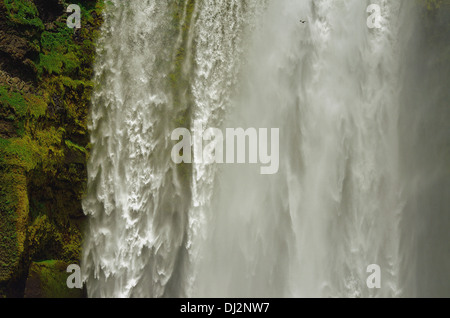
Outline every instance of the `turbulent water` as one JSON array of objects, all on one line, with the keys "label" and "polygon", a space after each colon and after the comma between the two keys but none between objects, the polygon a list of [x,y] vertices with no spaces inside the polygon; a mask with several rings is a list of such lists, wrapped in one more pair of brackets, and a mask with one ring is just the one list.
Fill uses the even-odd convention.
[{"label": "turbulent water", "polygon": [[[431,88],[442,79],[431,58],[421,69],[416,67],[426,53],[417,28],[419,9],[415,1],[307,0],[282,0],[114,1],[107,6],[95,69],[97,86],[93,99],[90,128],[93,146],[89,166],[88,194],[83,203],[89,222],[84,243],[82,267],[89,297],[386,297],[450,295],[447,272],[450,262],[447,206],[449,185],[444,176],[448,169],[440,151],[448,138],[446,126],[424,109],[440,111],[445,107],[445,92]],[[195,129],[213,127],[280,128],[280,168],[276,175],[260,175],[256,165],[195,164],[178,166],[171,160],[171,131],[180,126]],[[382,8],[381,28],[370,29],[367,25],[367,6],[373,2]],[[366,284],[369,264],[381,266],[381,289],[369,289]],[[420,86],[420,78],[429,75],[430,83]]]}]

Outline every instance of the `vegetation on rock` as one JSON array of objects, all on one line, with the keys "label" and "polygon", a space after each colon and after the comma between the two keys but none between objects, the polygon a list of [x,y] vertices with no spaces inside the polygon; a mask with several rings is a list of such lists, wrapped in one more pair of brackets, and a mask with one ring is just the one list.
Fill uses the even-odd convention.
[{"label": "vegetation on rock", "polygon": [[62,261],[50,260],[52,261],[33,262],[30,267],[28,280],[24,296],[27,298],[79,298],[83,297],[83,291],[79,289],[69,289],[66,284],[67,276],[66,270],[69,264]]},{"label": "vegetation on rock", "polygon": [[[42,268],[40,276],[52,271],[54,266],[41,267],[38,262],[57,259],[59,263],[79,263],[81,244],[81,228],[84,214],[80,205],[86,181],[86,163],[89,147],[89,140],[87,132],[87,116],[93,85],[91,81],[96,38],[102,18],[103,1],[98,1],[28,0],[5,0],[0,2],[0,210],[0,296],[23,297],[25,289],[25,284],[31,273],[36,276],[36,268]],[[66,24],[67,14],[64,9],[71,3],[80,5],[82,13],[82,29],[69,29]],[[56,295],[47,290],[46,295]]]}]

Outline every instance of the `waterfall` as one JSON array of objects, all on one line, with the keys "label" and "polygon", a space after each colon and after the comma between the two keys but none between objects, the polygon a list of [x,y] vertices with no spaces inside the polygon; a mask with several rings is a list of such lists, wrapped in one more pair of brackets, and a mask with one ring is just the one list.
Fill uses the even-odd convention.
[{"label": "waterfall", "polygon": [[[206,292],[220,291],[220,296],[371,296],[373,292],[366,287],[367,265],[378,264],[383,269],[384,289],[373,291],[381,296],[397,296],[401,291],[397,281],[399,261],[399,223],[404,202],[398,177],[398,144],[397,127],[400,85],[399,56],[402,44],[397,39],[401,22],[400,2],[384,2],[385,19],[381,29],[375,31],[366,27],[368,1],[324,1],[286,1],[272,4],[266,17],[268,22],[258,36],[255,50],[251,56],[242,96],[237,107],[239,113],[229,123],[252,127],[282,127],[281,169],[277,176],[261,176],[246,168],[229,168],[222,181],[222,188],[217,199],[215,239],[207,249],[212,255],[203,271],[211,273],[203,283]],[[307,26],[298,25],[299,17],[309,17]],[[228,233],[232,234],[230,240],[224,240]]]},{"label": "waterfall", "polygon": [[[236,80],[245,29],[258,10],[258,2],[224,1],[185,1],[183,6],[179,1],[148,1],[132,2],[112,1],[106,11],[102,37],[99,44],[95,81],[100,84],[94,95],[90,127],[93,147],[89,167],[88,195],[84,201],[84,209],[90,217],[84,252],[83,267],[90,297],[157,297],[186,295],[194,274],[190,264],[196,261],[196,246],[192,245],[202,234],[202,220],[211,189],[209,180],[214,174],[214,168],[198,165],[177,167],[170,158],[172,143],[171,132],[180,125],[189,126],[192,117],[192,127],[197,123],[219,125]],[[192,169],[192,181],[188,176]]]},{"label": "waterfall", "polygon": [[[420,269],[431,271],[432,265],[421,263],[418,248],[425,238],[410,239],[422,219],[414,198],[425,186],[418,180],[429,167],[434,166],[434,175],[428,177],[427,185],[449,187],[438,175],[446,169],[441,160],[433,159],[413,170],[405,170],[405,158],[418,152],[404,125],[413,130],[423,124],[417,118],[406,115],[413,85],[406,80],[413,74],[405,60],[417,61],[419,56],[411,53],[417,44],[413,37],[419,16],[416,3],[404,0],[291,0],[269,1],[252,0],[126,1],[113,0],[107,5],[95,68],[95,88],[90,119],[92,149],[88,169],[89,174],[88,189],[83,205],[88,220],[83,251],[82,267],[89,297],[395,297],[421,295],[420,284],[411,283]],[[256,165],[203,164],[199,163],[176,165],[171,159],[171,132],[178,127],[203,130],[210,127],[280,128],[280,168],[276,175],[260,175]],[[382,287],[372,290],[366,285],[367,267],[376,263],[381,269]],[[367,7],[374,3],[381,7],[381,28],[369,28]],[[441,256],[441,261],[449,263],[449,255]],[[442,218],[445,207],[435,213]],[[415,103],[417,114],[423,105]],[[434,99],[442,102],[442,93]],[[436,72],[429,65],[426,72]]]}]

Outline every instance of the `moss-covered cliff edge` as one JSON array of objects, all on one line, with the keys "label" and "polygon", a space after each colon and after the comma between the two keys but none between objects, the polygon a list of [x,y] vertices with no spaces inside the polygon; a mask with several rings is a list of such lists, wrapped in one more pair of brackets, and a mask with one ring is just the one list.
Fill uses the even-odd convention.
[{"label": "moss-covered cliff edge", "polygon": [[[81,204],[86,178],[86,163],[89,147],[86,123],[93,84],[91,80],[95,49],[94,45],[102,19],[103,1],[25,0],[0,0],[0,297],[64,297],[80,295],[80,291],[66,290],[48,284],[65,284],[65,280],[54,280],[65,271],[65,264],[79,263],[81,244],[81,228],[84,217]],[[82,8],[81,29],[70,29],[65,22],[70,13],[65,12],[69,4],[77,4]]]}]

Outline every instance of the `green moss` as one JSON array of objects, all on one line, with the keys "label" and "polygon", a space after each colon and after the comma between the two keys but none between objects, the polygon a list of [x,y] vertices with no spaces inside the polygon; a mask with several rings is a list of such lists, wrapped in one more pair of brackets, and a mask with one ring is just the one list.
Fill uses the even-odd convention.
[{"label": "green moss", "polygon": [[64,64],[63,61],[64,59],[62,55],[58,54],[51,54],[47,55],[43,54],[40,54],[39,64],[38,68],[38,72],[39,76],[41,76],[46,72],[50,75],[54,74],[59,76],[62,72]]},{"label": "green moss", "polygon": [[[177,49],[177,53],[175,57],[174,65],[173,70],[169,75],[170,82],[172,87],[176,90],[185,89],[188,85],[188,80],[184,77],[182,72],[183,66],[186,61],[186,49],[190,24],[194,10],[195,6],[195,0],[188,0],[187,2],[183,0],[178,0],[173,3],[173,15],[172,20],[173,31],[177,36],[178,29],[182,21],[181,31],[182,43]],[[184,20],[182,20],[184,16]]]},{"label": "green moss", "polygon": [[[45,210],[41,210],[39,215],[37,211],[33,213],[36,217],[28,229],[29,253],[31,259],[40,260],[56,256],[64,261],[72,263],[79,261],[81,248],[81,232],[77,227],[65,225],[69,221],[67,217],[54,216],[50,217],[47,215]],[[33,202],[33,208],[37,203]]]},{"label": "green moss", "polygon": [[0,152],[1,162],[8,165],[22,168],[26,171],[29,171],[39,166],[45,173],[55,174],[57,166],[60,164],[64,157],[64,150],[61,146],[61,142],[63,138],[64,130],[53,127],[50,127],[46,130],[39,130],[35,132],[34,140],[27,135],[21,138],[1,139],[1,145]]},{"label": "green moss", "polygon": [[434,10],[438,9],[443,5],[447,5],[449,4],[448,0],[424,0],[424,2],[428,10]]},{"label": "green moss", "polygon": [[[184,66],[192,61],[187,60],[188,57],[186,53],[188,42],[190,26],[193,16],[195,5],[195,0],[177,0],[172,3],[172,35],[175,39],[181,36],[181,43],[175,48],[176,54],[172,63],[173,67],[168,77],[169,81],[169,86],[172,90],[174,108],[174,112],[170,115],[172,119],[172,124],[176,127],[181,127],[190,128],[192,96],[190,89],[188,77],[184,72]],[[192,164],[183,164],[177,165],[177,171],[182,181],[187,187],[190,182],[192,173]]]},{"label": "green moss", "polygon": [[58,171],[58,167],[63,164],[64,156],[64,150],[61,146],[63,138],[65,131],[61,128],[51,127],[47,130],[41,130],[37,131],[35,136],[36,150],[40,155],[41,160],[40,165],[42,171],[50,175],[55,176]]},{"label": "green moss", "polygon": [[[76,134],[80,136],[86,135],[87,131],[87,120],[91,94],[93,89],[93,83],[89,80],[75,80],[66,76],[55,76],[45,82],[45,87],[43,84],[43,88],[50,97],[57,96],[62,102],[59,106],[60,108],[64,107],[63,115],[64,113],[65,128],[68,134]],[[52,103],[51,98],[49,103]],[[85,146],[82,143],[81,146]],[[87,143],[87,138],[85,142]]]},{"label": "green moss", "polygon": [[10,114],[6,119],[13,122],[16,129],[16,134],[21,137],[25,137],[27,128],[28,117],[37,118],[44,116],[47,106],[42,96],[28,93],[26,94],[15,91],[8,91],[6,87],[0,85],[0,105],[2,106],[4,114]]},{"label": "green moss", "polygon": [[37,160],[38,160],[37,155],[33,150],[33,146],[31,144],[31,140],[27,137],[16,139],[12,140],[11,145],[7,148],[8,156],[11,156],[14,161],[11,162],[11,164],[15,163],[23,167],[28,171],[35,167]]},{"label": "green moss", "polygon": [[65,143],[68,148],[72,150],[81,152],[87,155],[87,151],[86,148],[80,146],[76,144],[69,140],[65,140]]},{"label": "green moss", "polygon": [[73,31],[65,25],[58,24],[59,27],[56,32],[44,31],[41,35],[41,48],[44,53],[55,53],[55,52],[63,54],[67,53],[69,51],[74,49],[74,45],[72,37],[73,37]]},{"label": "green moss", "polygon": [[88,80],[87,81],[79,80],[75,80],[69,77],[61,76],[63,77],[58,78],[57,81],[59,83],[65,88],[69,88],[75,90],[83,87],[87,87],[92,88],[93,86],[93,82]]},{"label": "green moss", "polygon": [[50,298],[77,298],[82,297],[82,291],[79,289],[68,289],[66,281],[70,274],[66,272],[66,270],[69,264],[63,261],[57,260],[48,260],[44,261],[31,263],[29,278],[27,285],[27,289],[25,292],[27,297]]},{"label": "green moss", "polygon": [[99,19],[94,19],[92,14],[100,15],[103,7],[103,1],[91,2],[79,2],[75,1],[80,7],[82,16],[81,19],[83,23],[82,28],[77,30],[77,36],[75,36],[75,31],[67,27],[65,23],[59,21],[54,23],[55,29],[51,31],[43,31],[40,40],[41,52],[38,59],[35,63],[39,78],[43,78],[47,75],[63,75],[81,79],[89,79],[92,74],[92,63],[94,58],[95,50],[94,42],[99,34],[97,29],[100,24]]},{"label": "green moss", "polygon": [[26,136],[22,138],[13,138],[8,141],[7,145],[0,150],[0,154],[5,162],[9,165],[23,168],[28,171],[34,168],[38,159],[38,153],[35,153],[33,147],[32,143],[29,137]]},{"label": "green moss", "polygon": [[[96,38],[99,34],[97,30],[102,22],[101,13],[104,1],[78,1],[72,2],[80,5],[82,12],[82,28],[78,30],[69,29],[65,22],[64,15],[44,26],[32,0],[4,0],[9,25],[25,40],[34,53],[29,56],[36,73],[34,87],[25,91],[13,90],[8,86],[0,86],[0,118],[14,124],[16,131],[9,139],[0,139],[0,297],[8,293],[8,287],[12,280],[24,280],[30,263],[50,259],[57,259],[70,263],[77,263],[80,257],[81,245],[81,225],[83,217],[81,203],[86,181],[86,162],[88,155],[87,116],[93,85],[91,80]],[[62,287],[53,270],[58,261],[51,261],[32,266],[45,282],[45,297],[65,292],[65,276]]]},{"label": "green moss", "polygon": [[[9,139],[5,139],[0,137],[0,151],[6,147],[10,144],[10,140]],[[2,157],[0,157],[0,161],[1,159],[2,161]],[[0,162],[1,164],[1,161]]]},{"label": "green moss", "polygon": [[65,69],[65,74],[73,74],[77,71],[76,70],[80,68],[80,58],[76,56],[77,55],[73,52],[69,52],[63,56],[63,62]]},{"label": "green moss", "polygon": [[80,48],[75,43],[73,39],[73,30],[69,28],[64,24],[59,23],[56,32],[52,32],[46,31],[41,34],[41,52],[38,64],[38,75],[42,76],[44,72],[50,74],[72,74],[76,68],[80,67],[79,57],[76,55]]},{"label": "green moss", "polygon": [[56,227],[47,215],[39,215],[35,218],[33,222],[28,228],[28,234],[29,252],[31,259],[38,260],[60,254],[62,247],[62,241],[61,234],[58,232]]},{"label": "green moss", "polygon": [[188,78],[183,72],[184,64],[192,62],[187,60],[187,56],[186,51],[188,42],[190,26],[195,6],[195,0],[177,0],[172,3],[173,8],[172,23],[171,23],[173,35],[176,39],[180,34],[180,24],[181,26],[181,42],[176,49],[176,54],[173,63],[172,62],[173,67],[168,77],[169,81],[169,85],[172,89],[173,102],[175,111],[171,116],[173,119],[173,124],[177,127],[184,127],[189,128],[190,124],[189,120],[190,116],[191,102],[191,95]]},{"label": "green moss", "polygon": [[27,101],[28,105],[28,109],[32,117],[37,118],[44,116],[47,108],[47,104],[42,96],[40,96],[32,94],[28,94],[24,96],[26,101]]},{"label": "green moss", "polygon": [[36,7],[32,1],[22,0],[4,0],[4,2],[7,12],[8,17],[12,23],[16,23],[21,25],[35,27],[39,29],[44,29],[44,25],[39,17],[39,13]]},{"label": "green moss", "polygon": [[23,117],[26,115],[28,108],[28,104],[26,100],[22,94],[18,92],[12,91],[8,91],[8,88],[4,86],[0,86],[0,104],[2,104],[4,108],[5,107],[9,107],[13,109],[14,109],[15,113],[18,117]]},{"label": "green moss", "polygon": [[[0,177],[0,261],[3,265],[0,268],[0,282],[4,281],[13,275],[16,268],[19,262],[21,254],[24,248],[23,243],[25,239],[23,228],[25,219],[23,218],[25,213],[27,213],[26,208],[27,198],[25,185],[26,180],[22,170],[2,166]],[[6,143],[2,141],[0,143],[2,146]]]},{"label": "green moss", "polygon": [[79,261],[81,257],[82,238],[80,230],[73,228],[66,232],[65,239],[63,242],[63,247],[62,258],[68,262],[75,263]]}]

